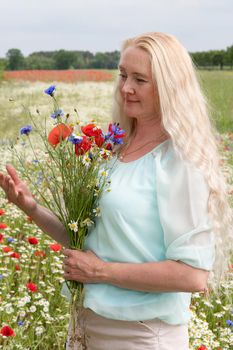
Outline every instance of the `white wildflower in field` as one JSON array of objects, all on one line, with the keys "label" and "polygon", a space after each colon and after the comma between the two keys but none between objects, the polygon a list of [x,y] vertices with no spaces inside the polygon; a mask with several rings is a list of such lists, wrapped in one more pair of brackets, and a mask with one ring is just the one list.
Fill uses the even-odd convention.
[{"label": "white wildflower in field", "polygon": [[32,305],[29,309],[30,312],[34,313],[37,309],[35,305]]},{"label": "white wildflower in field", "polygon": [[35,328],[35,332],[37,336],[42,334],[45,330],[44,327],[40,326]]}]

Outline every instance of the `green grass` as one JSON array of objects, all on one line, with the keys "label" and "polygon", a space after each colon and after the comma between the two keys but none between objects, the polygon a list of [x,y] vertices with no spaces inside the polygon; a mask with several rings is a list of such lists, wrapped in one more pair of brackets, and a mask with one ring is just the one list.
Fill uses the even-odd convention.
[{"label": "green grass", "polygon": [[200,76],[204,92],[207,97],[211,111],[212,116],[214,120],[217,130],[221,133],[228,131],[233,131],[233,71],[200,71]]}]

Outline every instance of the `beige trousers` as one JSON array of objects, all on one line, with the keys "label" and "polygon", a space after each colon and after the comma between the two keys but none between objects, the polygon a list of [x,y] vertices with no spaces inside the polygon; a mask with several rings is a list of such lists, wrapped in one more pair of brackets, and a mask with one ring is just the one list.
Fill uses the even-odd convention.
[{"label": "beige trousers", "polygon": [[188,325],[169,325],[158,319],[146,321],[121,321],[108,319],[98,315],[89,309],[85,309],[79,314],[77,332],[75,342],[71,338],[71,325],[69,328],[68,337],[65,349],[68,350],[178,350],[189,350],[188,329]]}]

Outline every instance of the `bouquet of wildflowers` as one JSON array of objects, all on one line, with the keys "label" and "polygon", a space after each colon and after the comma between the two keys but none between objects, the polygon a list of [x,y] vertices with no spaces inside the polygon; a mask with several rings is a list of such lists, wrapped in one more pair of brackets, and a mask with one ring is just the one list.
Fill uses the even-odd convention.
[{"label": "bouquet of wildflowers", "polygon": [[[34,160],[38,173],[38,179],[36,189],[47,207],[58,216],[60,220],[65,226],[69,239],[69,247],[73,249],[83,249],[84,241],[89,229],[94,223],[95,217],[101,215],[98,205],[99,198],[103,192],[109,190],[109,182],[108,177],[110,169],[109,162],[112,156],[113,147],[123,143],[124,131],[120,128],[118,124],[109,124],[107,134],[93,122],[82,126],[79,120],[75,123],[69,123],[70,116],[65,114],[59,107],[55,95],[55,86],[51,86],[44,92],[51,97],[53,101],[53,111],[50,117],[55,121],[52,129],[48,131],[47,123],[45,117],[45,125],[42,129],[35,123],[35,119],[31,115],[32,125],[25,126],[20,129],[20,133],[26,137],[34,153]],[[68,286],[72,296],[71,307],[71,316],[77,311],[77,305],[80,304],[82,297],[82,284],[75,281],[69,281]],[[29,135],[34,132],[38,134],[43,144],[45,150],[44,159],[38,159],[33,142]],[[18,157],[28,179],[32,179],[29,171],[28,173],[28,164],[22,157]],[[77,325],[73,316],[73,330]]]}]

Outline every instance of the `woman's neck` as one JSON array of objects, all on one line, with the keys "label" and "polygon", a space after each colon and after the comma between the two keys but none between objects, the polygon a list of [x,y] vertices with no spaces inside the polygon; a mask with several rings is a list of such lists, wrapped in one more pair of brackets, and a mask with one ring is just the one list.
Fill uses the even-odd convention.
[{"label": "woman's neck", "polygon": [[137,122],[135,134],[133,138],[135,143],[140,143],[140,141],[145,140],[155,140],[155,142],[158,138],[158,142],[162,137],[162,139],[168,136],[166,132],[162,127],[161,125],[161,121],[162,120],[153,118],[154,119],[146,120],[147,121],[137,120]]}]

